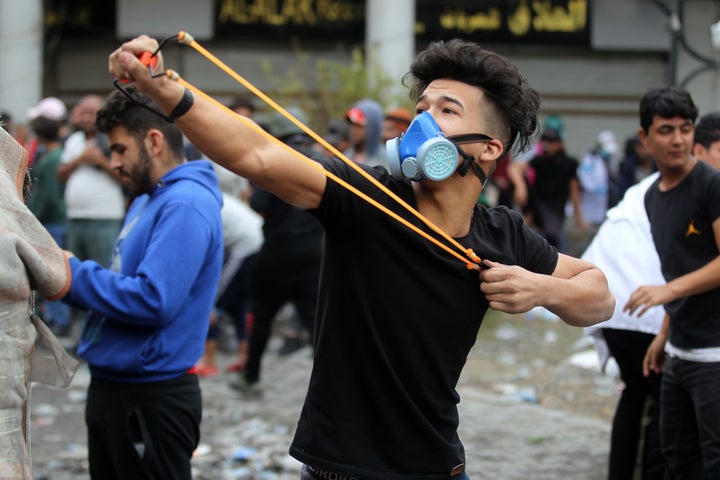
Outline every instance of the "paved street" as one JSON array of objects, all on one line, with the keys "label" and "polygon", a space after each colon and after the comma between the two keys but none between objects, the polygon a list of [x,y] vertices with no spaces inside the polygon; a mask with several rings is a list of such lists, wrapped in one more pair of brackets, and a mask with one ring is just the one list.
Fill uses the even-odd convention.
[{"label": "paved street", "polygon": [[[616,379],[571,364],[567,359],[582,350],[588,351],[579,331],[558,322],[514,318],[487,322],[471,355],[460,385],[461,436],[466,446],[468,471],[471,479],[538,480],[600,480],[605,478],[610,418],[615,400]],[[259,398],[246,398],[228,387],[229,373],[202,379],[204,410],[201,444],[194,460],[195,478],[204,480],[299,479],[299,464],[286,453],[301,406],[311,364],[310,349],[306,348],[286,357],[276,355],[279,339],[274,338],[263,367],[263,395]],[[34,471],[36,479],[69,480],[87,479],[86,443],[83,419],[84,397],[89,377],[84,364],[67,391],[37,387],[33,389],[32,423]],[[234,360],[229,354],[221,354],[221,367]]]}]

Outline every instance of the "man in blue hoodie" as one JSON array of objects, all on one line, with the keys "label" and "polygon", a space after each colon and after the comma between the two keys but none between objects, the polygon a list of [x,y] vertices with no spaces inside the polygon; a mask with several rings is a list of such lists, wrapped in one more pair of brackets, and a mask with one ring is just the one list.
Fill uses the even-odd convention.
[{"label": "man in blue hoodie", "polygon": [[90,312],[76,353],[88,362],[91,376],[86,405],[90,475],[93,479],[191,479],[190,459],[198,443],[201,414],[201,394],[194,366],[202,354],[222,263],[223,243],[220,212],[222,201],[215,173],[208,161],[187,162],[184,156],[182,134],[174,124],[149,109],[158,109],[148,97],[128,88],[129,97],[115,91],[97,117],[98,128],[109,135],[111,150],[111,166],[135,196],[114,247],[110,267],[106,268],[91,260],[83,261],[71,256],[72,286],[65,300]]}]

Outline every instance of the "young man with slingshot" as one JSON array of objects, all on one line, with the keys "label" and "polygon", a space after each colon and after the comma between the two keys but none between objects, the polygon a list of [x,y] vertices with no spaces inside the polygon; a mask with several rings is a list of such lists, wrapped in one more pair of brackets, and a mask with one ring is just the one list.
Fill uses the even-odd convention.
[{"label": "young man with slingshot", "polygon": [[[417,117],[403,137],[388,144],[390,170],[350,165],[340,158],[312,160],[285,149],[254,125],[166,77],[153,78],[137,56],[157,50],[157,41],[144,35],[124,44],[109,56],[109,71],[116,78],[134,82],[139,90],[149,94],[196,146],[216,162],[316,216],[326,231],[316,325],[314,363],[307,396],[289,453],[304,464],[302,478],[423,479],[467,479],[463,447],[458,435],[457,382],[487,308],[518,314],[543,305],[570,325],[587,326],[610,318],[615,303],[602,272],[588,262],[563,255],[523,224],[521,216],[506,208],[486,209],[476,202],[496,162],[507,150],[527,147],[536,129],[539,96],[507,60],[472,43],[456,40],[432,44],[416,58],[405,78],[416,104]],[[434,241],[438,235],[463,251],[460,261]],[[365,199],[391,211],[393,218]],[[157,68],[162,71],[162,58],[158,55]],[[397,199],[413,208],[402,209]]]}]

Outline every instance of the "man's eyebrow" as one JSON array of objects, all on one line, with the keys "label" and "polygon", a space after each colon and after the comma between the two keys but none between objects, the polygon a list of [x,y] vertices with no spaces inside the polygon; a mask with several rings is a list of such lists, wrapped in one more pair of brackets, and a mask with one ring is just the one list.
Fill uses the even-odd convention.
[{"label": "man's eyebrow", "polygon": [[[453,97],[445,95],[439,96],[442,101],[451,103],[455,104],[459,107],[464,110],[464,105],[457,99]],[[418,103],[426,99],[427,95],[423,94],[418,99],[417,103]]]},{"label": "man's eyebrow", "polygon": [[676,126],[676,125],[672,123],[671,124],[672,120],[666,120],[666,123],[662,123],[657,127],[661,129],[666,128],[674,129],[675,128],[681,128],[685,127],[689,125],[694,125],[693,121],[689,119],[685,119],[683,122]]}]

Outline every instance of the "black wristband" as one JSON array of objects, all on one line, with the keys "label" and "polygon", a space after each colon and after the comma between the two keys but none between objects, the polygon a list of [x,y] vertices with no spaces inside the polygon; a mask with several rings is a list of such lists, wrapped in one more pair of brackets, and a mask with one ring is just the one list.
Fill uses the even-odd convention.
[{"label": "black wristband", "polygon": [[181,99],[170,114],[168,118],[169,118],[171,122],[178,118],[187,113],[194,103],[194,97],[191,91],[187,88],[185,88],[183,95]]}]

